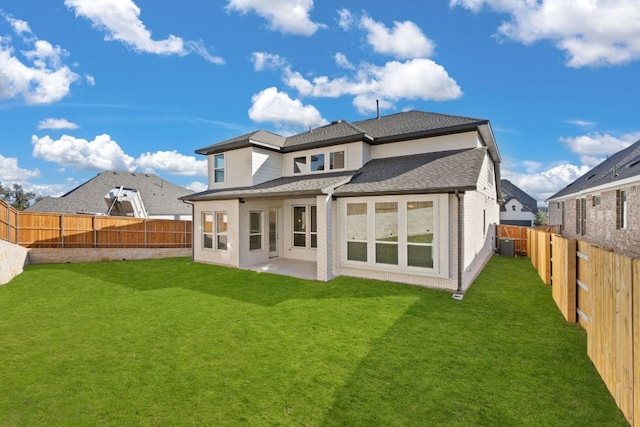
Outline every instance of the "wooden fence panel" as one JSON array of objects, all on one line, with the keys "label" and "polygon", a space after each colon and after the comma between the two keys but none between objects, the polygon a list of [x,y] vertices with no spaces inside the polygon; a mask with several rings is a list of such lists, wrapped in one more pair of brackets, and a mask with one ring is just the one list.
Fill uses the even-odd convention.
[{"label": "wooden fence panel", "polygon": [[593,286],[589,286],[589,290],[593,313],[589,320],[587,331],[588,354],[620,409],[631,422],[633,418],[633,346],[632,259],[600,248],[593,248]]},{"label": "wooden fence panel", "polygon": [[552,295],[556,304],[567,321],[572,323],[576,323],[576,241],[572,239],[566,239],[561,236],[554,234],[551,236],[552,242]]},{"label": "wooden fence panel", "polygon": [[0,239],[3,240],[8,241],[12,243],[16,243],[17,239],[17,234],[18,212],[4,201],[0,199]]},{"label": "wooden fence panel", "polygon": [[57,214],[20,212],[19,218],[18,242],[21,246],[28,247],[58,247],[62,245],[62,232],[61,215]]},{"label": "wooden fence panel", "polygon": [[537,243],[536,243],[538,255],[538,271],[539,275],[545,284],[551,284],[551,251],[550,232],[535,231]]},{"label": "wooden fence panel", "polygon": [[96,217],[97,239],[97,245],[100,247],[112,247],[135,248],[146,247],[146,237],[144,220],[131,218],[113,217]]},{"label": "wooden fence panel", "polygon": [[514,241],[514,249],[516,254],[527,255],[527,228],[519,226],[499,225],[497,227],[496,239],[497,239],[496,247],[500,249],[500,243],[501,239],[509,239]]},{"label": "wooden fence panel", "polygon": [[62,219],[63,225],[62,236],[63,234],[64,247],[69,248],[88,248],[95,247],[94,220],[94,216],[82,215],[69,215],[65,214]]},{"label": "wooden fence panel", "polygon": [[593,310],[589,292],[593,284],[593,274],[594,270],[592,267],[593,257],[592,250],[594,247],[589,243],[582,241],[577,241],[577,267],[576,278],[577,284],[576,301],[578,320],[581,326],[586,330],[589,319],[592,315]]}]

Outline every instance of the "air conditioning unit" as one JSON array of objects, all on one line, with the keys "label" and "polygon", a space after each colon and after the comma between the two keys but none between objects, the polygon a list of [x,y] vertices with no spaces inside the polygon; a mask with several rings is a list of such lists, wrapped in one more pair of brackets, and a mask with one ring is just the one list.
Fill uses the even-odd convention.
[{"label": "air conditioning unit", "polygon": [[500,239],[500,255],[506,257],[515,257],[515,240],[511,239]]}]

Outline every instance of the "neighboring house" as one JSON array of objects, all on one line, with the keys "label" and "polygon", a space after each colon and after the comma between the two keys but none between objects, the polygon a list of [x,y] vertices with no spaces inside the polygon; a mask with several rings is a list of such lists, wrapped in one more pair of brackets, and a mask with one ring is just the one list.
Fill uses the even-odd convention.
[{"label": "neighboring house", "polygon": [[562,234],[569,238],[577,239],[603,246],[613,248],[616,252],[640,259],[640,140],[632,145],[611,156],[591,170],[548,199],[549,207],[549,225],[560,225]]},{"label": "neighboring house", "polygon": [[489,121],[470,118],[413,111],[351,123],[343,120],[293,136],[285,137],[261,130],[200,149],[195,153],[208,155],[209,190],[182,198],[193,203],[194,216],[193,257],[195,261],[245,268],[267,265],[275,258],[315,262],[316,280],[326,281],[341,275],[402,282],[455,291],[466,289],[493,253],[495,226],[499,219],[499,154]]},{"label": "neighboring house", "polygon": [[109,212],[110,207],[104,197],[114,188],[120,188],[136,190],[142,199],[148,217],[158,219],[172,219],[191,220],[191,207],[178,199],[193,192],[173,184],[154,174],[136,173],[117,171],[106,171],[59,197],[49,197],[42,199],[26,209],[26,211],[41,212],[96,214],[101,215],[119,213],[113,209]]},{"label": "neighboring house", "polygon": [[501,186],[503,199],[500,208],[500,224],[507,225],[525,226],[530,227],[534,225],[534,221],[538,210],[537,201],[512,183],[505,179],[501,179]]}]

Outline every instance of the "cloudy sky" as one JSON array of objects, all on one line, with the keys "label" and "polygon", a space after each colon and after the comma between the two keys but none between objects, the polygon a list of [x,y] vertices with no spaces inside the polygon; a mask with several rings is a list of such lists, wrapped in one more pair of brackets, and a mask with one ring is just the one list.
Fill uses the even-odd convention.
[{"label": "cloudy sky", "polygon": [[0,6],[0,180],[4,185],[16,183],[42,196],[60,195],[107,169],[156,173],[171,182],[199,191],[206,187],[206,161],[195,150],[260,128],[287,135],[339,119],[354,121],[375,117],[377,98],[383,115],[414,109],[490,120],[502,157],[502,174],[541,202],[610,155],[640,139],[640,2],[636,0],[474,0],[313,2],[308,0],[4,0]]}]

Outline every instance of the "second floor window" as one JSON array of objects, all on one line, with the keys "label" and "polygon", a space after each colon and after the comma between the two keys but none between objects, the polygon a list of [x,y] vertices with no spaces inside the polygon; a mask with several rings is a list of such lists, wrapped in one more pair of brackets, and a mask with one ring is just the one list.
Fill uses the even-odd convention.
[{"label": "second floor window", "polygon": [[225,158],[224,154],[216,154],[214,157],[214,183],[220,183],[225,182]]}]

